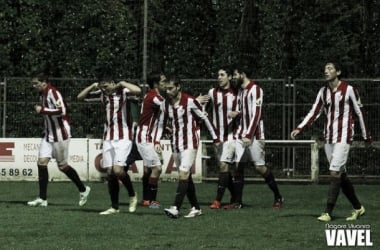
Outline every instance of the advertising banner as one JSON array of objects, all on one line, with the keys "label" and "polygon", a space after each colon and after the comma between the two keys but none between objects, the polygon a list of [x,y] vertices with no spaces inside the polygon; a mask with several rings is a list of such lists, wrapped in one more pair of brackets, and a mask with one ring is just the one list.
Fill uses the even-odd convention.
[{"label": "advertising banner", "polygon": [[[37,138],[0,138],[0,181],[38,181],[38,172],[37,165],[39,148],[41,139]],[[74,138],[70,140],[69,157],[69,165],[73,167],[83,181],[104,181],[106,176],[105,171],[102,167],[102,141],[99,139]],[[169,140],[161,140],[162,156],[162,172],[160,180],[167,182],[176,182],[178,179],[178,169],[174,161]],[[49,176],[49,181],[66,181],[70,180],[58,169],[55,159],[51,159],[48,166]],[[192,169],[193,178],[194,182],[201,182],[202,178],[202,144],[201,142],[197,155],[195,163]],[[143,161],[137,161],[130,166],[128,172],[132,181],[140,182],[143,174]]]},{"label": "advertising banner", "polygon": [[[37,138],[0,138],[0,181],[38,181],[38,169],[37,167],[38,155],[41,139]],[[75,169],[82,180],[88,180],[88,164],[87,139],[70,139],[69,158],[69,165]],[[58,168],[55,159],[51,159],[48,165],[49,179],[51,181],[58,180],[56,181],[70,180]]]}]

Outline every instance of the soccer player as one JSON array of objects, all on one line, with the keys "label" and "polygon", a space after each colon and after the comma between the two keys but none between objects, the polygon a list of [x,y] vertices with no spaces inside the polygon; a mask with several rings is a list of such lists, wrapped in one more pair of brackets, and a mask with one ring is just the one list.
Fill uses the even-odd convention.
[{"label": "soccer player", "polygon": [[244,182],[243,176],[244,172],[243,167],[239,164],[245,152],[246,153],[255,167],[255,168],[262,176],[274,195],[274,199],[273,208],[278,209],[282,207],[283,199],[280,193],[274,176],[270,170],[265,166],[265,152],[264,148],[265,144],[263,121],[261,116],[263,101],[263,91],[257,83],[250,79],[252,73],[251,69],[245,66],[236,66],[234,70],[233,77],[240,88],[238,94],[238,111],[234,111],[230,112],[230,116],[233,117],[240,116],[240,122],[236,134],[235,161],[237,165],[233,176],[234,188],[234,202],[224,207],[226,209],[234,209],[242,207],[242,197]]},{"label": "soccer player", "polygon": [[129,176],[124,170],[127,158],[132,148],[132,122],[127,95],[137,95],[141,93],[141,89],[136,85],[123,81],[116,83],[113,80],[106,78],[87,87],[77,96],[79,100],[83,99],[90,94],[91,90],[97,88],[101,91],[94,94],[100,96],[105,109],[105,117],[102,152],[103,156],[103,167],[107,169],[108,186],[111,202],[111,208],[99,213],[102,215],[119,214],[119,179],[127,189],[130,198],[129,207],[129,212],[135,212],[137,203],[137,194],[134,190]]},{"label": "soccer player", "polygon": [[47,76],[40,74],[37,76],[32,78],[31,82],[34,88],[40,92],[40,97],[41,105],[35,105],[35,112],[43,116],[45,125],[44,136],[41,141],[37,165],[38,165],[39,197],[36,199],[27,203],[30,206],[38,206],[45,207],[48,205],[47,198],[48,174],[47,166],[51,158],[55,158],[59,169],[76,185],[80,193],[79,206],[82,206],[86,204],[91,189],[89,186],[85,186],[79,177],[75,169],[68,164],[68,158],[69,144],[71,136],[66,104],[60,92],[48,82]]},{"label": "soccer player", "polygon": [[171,122],[172,135],[171,142],[174,160],[179,170],[179,181],[174,202],[171,207],[164,210],[167,216],[174,218],[178,218],[184,197],[187,195],[192,208],[185,218],[192,218],[202,214],[196,195],[196,191],[191,174],[191,169],[195,161],[196,156],[199,143],[199,129],[196,120],[197,118],[203,120],[215,143],[219,145],[219,140],[211,123],[203,112],[200,103],[193,97],[181,91],[180,80],[175,77],[170,77],[166,85],[166,89],[167,97],[161,107],[162,110],[159,121],[159,128],[156,140],[156,146],[159,147],[158,142],[161,136],[166,123],[170,118]]},{"label": "soccer player", "polygon": [[331,221],[331,216],[339,194],[340,187],[354,209],[352,213],[346,220],[351,221],[356,220],[365,213],[365,209],[357,197],[353,185],[347,175],[346,163],[354,133],[354,125],[353,112],[357,116],[361,128],[362,136],[367,143],[371,144],[371,138],[360,97],[357,89],[341,79],[342,73],[340,65],[335,62],[327,62],[324,68],[324,75],[327,85],[321,88],[310,111],[304,119],[290,135],[293,140],[305,127],[309,126],[324,112],[326,116],[326,120],[324,128],[325,152],[329,163],[330,177],[330,184],[325,211],[317,220],[325,222]]},{"label": "soccer player", "polygon": [[160,205],[157,201],[158,181],[162,170],[161,161],[161,148],[154,145],[154,139],[157,132],[157,123],[160,113],[160,107],[165,99],[160,94],[159,89],[163,84],[163,82],[166,79],[159,74],[153,74],[148,77],[147,82],[150,88],[145,95],[142,103],[139,121],[136,134],[136,140],[137,148],[143,160],[144,169],[143,180],[143,198],[142,205],[151,208],[160,208]]},{"label": "soccer player", "polygon": [[232,88],[230,80],[232,80],[232,71],[227,67],[221,67],[218,71],[218,87],[210,89],[208,93],[210,100],[207,106],[211,108],[210,116],[213,124],[216,129],[217,136],[220,138],[221,144],[217,150],[217,154],[219,166],[219,174],[216,198],[209,207],[212,209],[219,209],[221,206],[221,202],[226,188],[228,188],[233,196],[233,189],[232,176],[230,170],[232,170],[231,166],[234,162],[235,144],[235,139],[234,134],[236,131],[236,123],[235,119],[229,116],[230,112],[237,111],[237,98],[236,91]]}]

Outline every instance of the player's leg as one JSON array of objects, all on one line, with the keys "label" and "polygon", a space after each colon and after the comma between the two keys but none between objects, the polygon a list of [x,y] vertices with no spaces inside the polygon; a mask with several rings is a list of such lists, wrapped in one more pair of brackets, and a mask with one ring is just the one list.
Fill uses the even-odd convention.
[{"label": "player's leg", "polygon": [[39,197],[38,197],[34,200],[28,202],[27,204],[30,206],[39,206],[46,207],[48,203],[47,202],[47,196],[48,176],[48,171],[47,166],[50,159],[51,158],[39,158],[37,163],[38,167],[38,173],[39,193]]},{"label": "player's leg", "polygon": [[195,186],[193,181],[191,172],[190,172],[188,188],[187,195],[189,201],[191,205],[191,208],[188,214],[183,217],[187,218],[191,218],[202,215],[202,212],[199,203],[197,199],[196,193]]},{"label": "player's leg", "polygon": [[121,140],[112,142],[114,149],[115,153],[113,163],[113,171],[118,179],[120,180],[126,189],[130,198],[129,207],[129,212],[135,212],[137,204],[137,194],[134,189],[129,175],[124,169],[126,163],[127,157],[131,151],[132,147],[132,141],[128,140],[124,139],[126,140]]},{"label": "player's leg", "polygon": [[[149,206],[150,203],[147,197],[148,196],[148,192],[149,178],[151,173],[151,169],[146,167],[147,166],[143,166],[142,184],[143,190],[143,195],[141,203],[142,206]],[[138,145],[134,140],[132,143],[132,148],[127,158],[125,170],[126,173],[128,173],[129,165],[133,164],[135,161],[143,159],[138,149]]]},{"label": "player's leg", "polygon": [[150,204],[149,208],[159,208],[160,206],[157,200],[158,187],[158,183],[160,175],[161,175],[162,169],[161,165],[157,166],[155,166],[151,168],[152,170],[151,176],[149,177],[148,186],[148,198],[150,202]]},{"label": "player's leg", "polygon": [[338,171],[334,171],[330,169],[330,183],[329,187],[328,194],[325,211],[319,218],[318,216],[318,220],[326,222],[327,221],[331,221],[331,216],[334,208],[336,204],[337,199],[339,195],[341,183],[341,176],[340,178],[341,173]]},{"label": "player's leg", "polygon": [[38,160],[37,164],[38,168],[38,173],[39,193],[39,197],[36,199],[28,202],[27,204],[30,206],[47,206],[47,197],[48,175],[48,171],[47,167],[50,160],[53,154],[53,147],[52,143],[47,142],[45,139],[42,139],[40,144]]},{"label": "player's leg", "polygon": [[[353,208],[352,214],[348,217],[347,216],[346,220],[350,221],[358,219],[359,217],[365,213],[365,208],[363,207],[356,194],[354,187],[347,174],[346,168],[344,167],[340,176],[341,178],[341,185],[342,191],[351,204]],[[344,164],[344,166],[345,166],[348,156],[350,148],[350,144],[348,144],[340,143],[335,145],[337,153],[335,154],[339,154],[338,159],[342,159],[340,164]]]},{"label": "player's leg", "polygon": [[[144,199],[150,201],[150,208],[159,208],[159,205],[156,200],[157,196],[158,185],[158,181],[162,170],[160,157],[155,150],[153,143],[140,143],[136,145],[143,160],[145,180],[143,180],[143,190],[144,188],[146,193]],[[145,175],[145,172],[150,173],[149,175]]]},{"label": "player's leg", "polygon": [[119,213],[119,184],[118,179],[114,172],[113,171],[113,161],[115,153],[110,141],[103,141],[103,148],[102,152],[103,156],[103,163],[102,167],[106,169],[107,169],[107,184],[111,202],[111,208],[108,209],[102,212],[99,213],[102,215],[106,215],[115,214]]},{"label": "player's leg", "polygon": [[232,171],[232,178],[233,194],[231,198],[230,204],[229,204],[223,207],[226,209],[230,209],[241,208],[242,206],[242,197],[244,185],[244,164],[241,164],[242,159],[245,152],[245,146],[244,148],[243,143],[240,139],[236,141],[235,152],[235,161],[234,168]]},{"label": "player's leg", "polygon": [[188,181],[188,185],[187,196],[191,206],[200,211],[200,207],[197,199],[195,187],[192,177],[191,171],[193,166],[195,162],[197,151],[196,149],[189,149],[184,151],[183,151],[181,155],[182,157],[181,161],[180,170],[184,173],[186,173]]},{"label": "player's leg", "polygon": [[148,196],[149,184],[149,179],[152,172],[152,169],[147,167],[148,166],[144,166],[143,169],[142,183],[143,191],[143,199],[141,203],[142,206],[148,206],[150,205],[150,201]]},{"label": "player's leg", "polygon": [[226,189],[229,185],[230,177],[229,167],[228,163],[222,162],[220,162],[220,172],[219,172],[217,188],[216,195],[215,199],[209,207],[212,209],[219,209],[221,206],[221,202],[224,195]]},{"label": "player's leg", "polygon": [[[223,142],[221,151],[218,155],[219,159],[219,170],[220,170],[219,174],[217,190],[216,198],[210,206],[211,209],[217,209],[221,207],[221,202],[225,192],[226,188],[231,187],[230,182],[232,178],[231,179],[230,170],[230,166],[233,162],[234,155],[235,149],[235,141],[233,141]],[[232,190],[230,188],[231,196],[233,196]]]},{"label": "player's leg", "polygon": [[112,208],[118,211],[119,209],[119,193],[120,189],[119,184],[119,180],[116,174],[114,173],[113,168],[113,167],[107,169],[107,174],[108,174],[107,178],[108,182],[108,187],[111,203],[111,208]]},{"label": "player's leg", "polygon": [[279,189],[277,183],[273,174],[271,170],[266,167],[265,162],[265,141],[261,140],[255,140],[253,142],[249,148],[250,155],[253,162],[254,162],[255,168],[265,180],[265,182],[274,194],[274,202],[272,207],[277,209],[282,208],[283,199],[279,191]]},{"label": "player's leg", "polygon": [[[188,149],[182,152],[173,152],[173,157],[177,167],[179,165],[179,179],[175,197],[173,205],[169,208],[164,210],[169,217],[176,218],[178,217],[179,209],[180,211],[185,196],[188,194],[190,177],[191,172],[191,168],[195,161],[197,150],[193,149]],[[191,191],[190,196],[188,196],[190,203],[195,206],[199,207],[195,192],[195,188],[192,180],[190,185]]]},{"label": "player's leg", "polygon": [[338,144],[325,144],[325,152],[330,165],[329,169],[330,171],[330,182],[327,199],[326,203],[326,207],[324,213],[318,217],[318,220],[326,222],[331,220],[331,216],[340,192],[341,184],[341,175],[342,171],[345,172],[345,164],[346,160],[343,159],[339,148],[336,145]]},{"label": "player's leg", "polygon": [[[182,171],[179,167],[178,169],[178,182],[177,186],[176,193],[173,205],[168,208],[165,208],[164,211],[166,215],[172,218],[178,218],[180,208],[181,208],[183,201],[188,189],[188,182],[189,172],[187,171]],[[172,155],[176,166],[181,166],[181,153],[179,152],[173,152],[173,154]]]},{"label": "player's leg", "polygon": [[61,142],[57,142],[53,144],[53,154],[57,162],[59,168],[77,187],[80,193],[79,196],[80,196],[79,201],[79,205],[82,206],[86,204],[89,194],[91,190],[89,186],[85,186],[81,180],[76,170],[69,165],[68,165],[69,139]]}]

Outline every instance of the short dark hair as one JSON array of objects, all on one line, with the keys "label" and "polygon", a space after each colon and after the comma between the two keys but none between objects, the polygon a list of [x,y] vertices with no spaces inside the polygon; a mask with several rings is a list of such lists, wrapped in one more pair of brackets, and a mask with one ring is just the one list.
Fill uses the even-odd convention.
[{"label": "short dark hair", "polygon": [[157,83],[157,85],[160,81],[161,77],[162,74],[158,73],[151,73],[147,78],[147,83],[151,89],[154,88],[154,84]]},{"label": "short dark hair", "polygon": [[245,73],[246,77],[248,78],[252,78],[253,76],[253,68],[249,66],[245,65],[238,65],[238,64],[234,66],[234,70],[236,70],[240,73]]},{"label": "short dark hair", "polygon": [[333,60],[329,61],[328,61],[324,64],[326,65],[328,64],[332,64],[334,67],[336,71],[340,71],[341,73],[338,77],[338,78],[342,78],[344,73],[342,64],[339,61]]},{"label": "short dark hair", "polygon": [[227,74],[228,76],[232,76],[233,74],[233,70],[231,66],[225,65],[223,65],[219,67],[218,70],[218,71],[220,70],[224,70]]},{"label": "short dark hair", "polygon": [[175,86],[179,86],[180,84],[180,78],[176,76],[170,76],[168,77],[167,78],[167,82],[173,82]]},{"label": "short dark hair", "polygon": [[108,82],[112,82],[115,80],[110,76],[102,76],[98,78],[98,80],[99,84],[103,84]]},{"label": "short dark hair", "polygon": [[36,77],[38,81],[43,82],[47,82],[49,78],[47,74],[41,72],[41,73],[36,74],[35,79]]}]

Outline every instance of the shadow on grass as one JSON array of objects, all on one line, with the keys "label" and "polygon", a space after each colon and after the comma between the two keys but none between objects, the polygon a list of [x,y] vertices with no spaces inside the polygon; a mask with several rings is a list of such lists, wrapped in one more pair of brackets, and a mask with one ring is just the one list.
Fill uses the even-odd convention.
[{"label": "shadow on grass", "polygon": [[0,201],[0,205],[1,203],[8,204],[18,204],[27,205],[27,201],[12,201],[6,200],[8,201]]},{"label": "shadow on grass", "polygon": [[[147,208],[142,208],[133,213],[128,212],[128,208],[125,209],[121,208],[119,214],[129,214],[135,216],[143,216],[148,215],[159,216],[163,216],[164,214],[163,210],[161,209],[157,209],[155,210]],[[84,208],[70,208],[68,209],[63,209],[63,211],[77,212],[93,213],[99,214],[101,212],[105,210],[106,209],[102,209]]]},{"label": "shadow on grass", "polygon": [[[18,204],[28,206],[27,203],[29,201],[24,200],[20,201],[22,200],[0,200],[0,204]],[[57,207],[68,206],[72,206],[72,204],[62,203],[54,203],[48,202],[48,207],[51,206]]]}]

